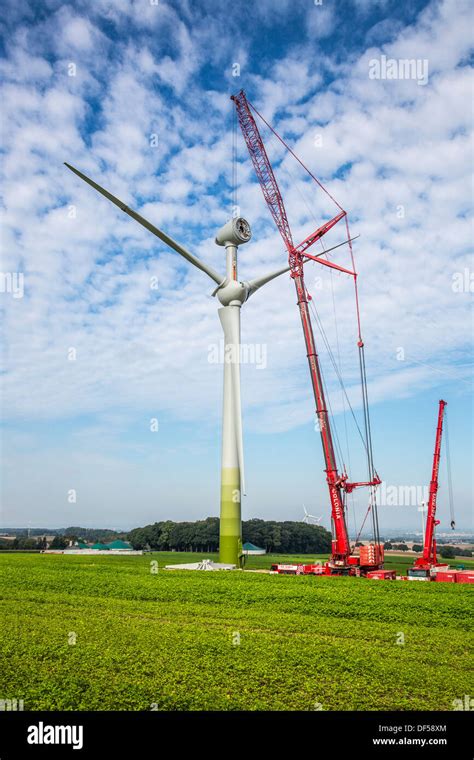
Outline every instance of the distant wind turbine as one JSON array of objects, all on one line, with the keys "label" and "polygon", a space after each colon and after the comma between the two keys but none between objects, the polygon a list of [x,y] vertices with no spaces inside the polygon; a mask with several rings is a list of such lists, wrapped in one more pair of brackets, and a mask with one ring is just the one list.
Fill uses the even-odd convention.
[{"label": "distant wind turbine", "polygon": [[[322,516],[318,517],[316,517],[308,513],[306,509],[305,505],[303,505],[304,513],[303,522],[307,524],[316,524],[318,525],[322,519]],[[314,520],[314,523],[310,522]]]}]

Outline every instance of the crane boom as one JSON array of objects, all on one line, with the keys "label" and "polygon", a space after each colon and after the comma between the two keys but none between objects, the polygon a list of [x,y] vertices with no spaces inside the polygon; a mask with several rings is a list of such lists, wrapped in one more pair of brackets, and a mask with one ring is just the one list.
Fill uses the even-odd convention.
[{"label": "crane boom", "polygon": [[267,154],[257,126],[243,90],[236,96],[230,96],[235,104],[241,129],[267,205],[290,255],[294,248],[292,235],[282,197]]},{"label": "crane boom", "polygon": [[423,555],[415,561],[415,567],[428,568],[437,564],[435,529],[439,522],[436,518],[436,512],[438,485],[438,479],[444,415],[447,402],[440,399],[437,425],[431,478],[429,490],[429,496],[425,535],[423,550]]},{"label": "crane boom", "polygon": [[332,549],[333,562],[346,566],[351,552],[346,522],[343,495],[345,479],[338,474],[330,424],[309,310],[303,270],[304,252],[320,238],[346,214],[342,210],[335,218],[324,224],[298,246],[294,246],[291,231],[282,197],[264,145],[244,92],[242,91],[237,95],[232,97],[236,107],[240,126],[266,202],[287,249],[291,276],[294,280],[307,354],[325,463],[325,469],[330,498],[334,537]]}]

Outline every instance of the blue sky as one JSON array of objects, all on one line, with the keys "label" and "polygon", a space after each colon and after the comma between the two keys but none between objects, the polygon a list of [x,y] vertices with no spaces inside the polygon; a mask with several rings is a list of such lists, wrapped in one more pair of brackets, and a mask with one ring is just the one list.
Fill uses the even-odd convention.
[{"label": "blue sky", "polygon": [[[72,525],[128,527],[166,518],[192,519],[218,514],[222,367],[209,362],[209,348],[221,339],[212,283],[65,169],[63,161],[72,163],[221,271],[224,265],[222,250],[213,244],[215,232],[231,214],[232,94],[241,88],[349,212],[358,270],[377,469],[388,486],[423,486],[429,482],[438,399],[447,399],[457,526],[472,529],[472,267],[469,229],[471,101],[470,4],[463,0],[436,2],[265,0],[227,4],[213,0],[49,2],[3,3],[1,72],[5,120],[2,132],[2,272],[24,275],[24,295],[0,292],[3,332],[2,525]],[[254,296],[242,311],[242,341],[266,348],[266,367],[249,364],[242,367],[247,484],[243,518],[301,519],[303,502],[329,526],[329,509],[300,325],[291,281],[284,276]],[[356,412],[360,415],[354,303],[351,283],[312,264],[305,270],[308,287],[335,352],[338,340],[341,368]],[[253,226],[253,241],[240,252],[240,275],[245,278],[282,266],[286,258],[238,135],[238,204]],[[332,207],[263,129],[296,238],[301,240]],[[365,479],[364,462],[354,427],[348,419],[347,443],[341,397],[323,348],[321,358],[344,454],[349,449],[352,479]],[[410,58],[427,66],[427,80],[370,78],[369,69],[384,57],[398,61]],[[416,504],[380,507],[381,529],[419,527]],[[439,508],[443,528],[449,526],[445,461],[441,465]],[[359,492],[354,504],[356,525],[365,513],[366,493]],[[335,230],[328,242],[340,242],[344,231]],[[158,432],[149,431],[152,417],[159,421]],[[76,503],[67,501],[70,489],[76,490]],[[344,250],[334,260],[347,265]]]}]

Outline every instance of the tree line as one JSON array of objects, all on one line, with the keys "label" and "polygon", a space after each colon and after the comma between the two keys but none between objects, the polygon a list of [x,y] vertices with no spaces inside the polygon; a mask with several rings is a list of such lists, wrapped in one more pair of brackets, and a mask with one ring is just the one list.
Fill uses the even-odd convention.
[{"label": "tree line", "polygon": [[[457,556],[463,556],[472,558],[473,554],[472,549],[462,549],[458,547],[454,547],[449,545],[441,545],[438,549],[439,553],[442,558],[453,558]],[[384,548],[388,550],[395,550],[408,551],[408,546],[404,543],[393,543],[389,541],[384,543]],[[420,544],[413,544],[412,551],[420,554],[423,550],[423,546]]]},{"label": "tree line", "polygon": [[449,545],[441,546],[440,553],[441,558],[453,558],[457,556],[462,556],[472,558],[473,554],[472,549],[463,549]]},{"label": "tree line", "polygon": [[61,534],[71,540],[79,540],[88,543],[108,543],[118,539],[126,540],[127,533],[109,529],[87,528],[76,526],[72,526],[61,531]]},{"label": "tree line", "polygon": [[43,536],[38,538],[25,536],[18,536],[11,540],[0,538],[0,550],[43,550],[47,548],[56,549],[62,549],[67,547],[69,543],[67,539],[60,535],[56,535],[48,546],[47,539]]},{"label": "tree line", "polygon": [[[180,551],[217,552],[219,547],[219,519],[214,516],[201,521],[187,522],[164,521],[131,530],[126,537],[135,549],[151,549],[157,551]],[[253,519],[242,522],[243,543],[249,542],[271,553],[325,553],[331,550],[331,535],[325,528],[300,522],[286,521],[282,522]]]}]

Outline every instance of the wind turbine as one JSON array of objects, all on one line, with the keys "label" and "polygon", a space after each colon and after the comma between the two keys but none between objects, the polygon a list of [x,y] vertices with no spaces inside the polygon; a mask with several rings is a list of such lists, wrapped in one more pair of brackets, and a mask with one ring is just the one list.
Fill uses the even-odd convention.
[{"label": "wind turbine", "polygon": [[191,253],[183,246],[71,165],[64,163],[69,169],[136,221],[162,240],[165,244],[207,275],[215,282],[216,287],[212,295],[216,295],[222,306],[217,310],[224,334],[224,375],[221,470],[220,530],[219,558],[222,563],[240,565],[242,553],[241,516],[241,494],[245,492],[240,379],[240,311],[243,304],[262,286],[289,270],[288,266],[250,281],[240,281],[238,277],[237,258],[238,246],[246,243],[252,238],[249,223],[242,217],[230,219],[217,233],[215,243],[226,248],[226,276],[222,275]]},{"label": "wind turbine", "polygon": [[304,515],[303,522],[307,524],[312,524],[310,520],[314,520],[317,525],[319,524],[322,519],[322,516],[318,517],[316,517],[308,513],[304,504],[303,503]]},{"label": "wind turbine", "polygon": [[424,546],[425,538],[425,513],[427,512],[427,508],[426,504],[423,500],[422,503],[417,509],[421,513],[422,525],[422,543]]}]

